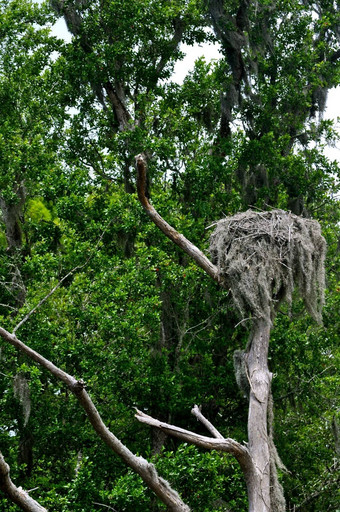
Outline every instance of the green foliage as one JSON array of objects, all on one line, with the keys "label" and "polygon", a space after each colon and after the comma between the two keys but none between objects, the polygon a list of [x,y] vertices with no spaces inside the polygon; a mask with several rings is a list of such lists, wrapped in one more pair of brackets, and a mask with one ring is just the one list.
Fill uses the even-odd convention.
[{"label": "green foliage", "polygon": [[[229,458],[213,452],[200,452],[194,447],[183,444],[176,450],[162,452],[154,461],[159,472],[173,487],[177,489],[184,500],[195,510],[201,510],[205,512],[216,512],[226,509],[226,505],[233,510],[237,510],[243,507],[246,493],[243,478],[238,465]],[[101,493],[101,499],[103,503],[108,503],[114,508],[127,511],[166,510],[161,504],[155,507],[154,498],[150,493],[146,493],[140,478],[129,469],[124,476],[119,478],[110,491]],[[209,486],[205,485],[209,481]]]}]

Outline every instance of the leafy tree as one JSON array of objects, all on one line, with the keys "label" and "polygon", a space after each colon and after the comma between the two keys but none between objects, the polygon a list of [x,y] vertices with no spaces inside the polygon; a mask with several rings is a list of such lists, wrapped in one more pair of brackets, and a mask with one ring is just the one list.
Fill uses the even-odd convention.
[{"label": "leafy tree", "polygon": [[[181,445],[156,427],[149,432],[133,418],[132,406],[158,419],[205,435],[205,429],[186,413],[193,403],[202,403],[202,411],[220,432],[237,439],[246,439],[247,407],[233,376],[233,353],[245,347],[249,335],[247,322],[239,323],[228,290],[223,291],[149,222],[136,197],[134,154],[146,151],[152,204],[173,225],[203,251],[208,248],[209,226],[218,219],[252,206],[281,208],[320,219],[328,245],[326,302],[323,328],[311,324],[295,297],[290,311],[281,306],[272,331],[269,358],[275,404],[275,442],[289,473],[280,475],[288,507],[303,510],[332,510],[337,502],[336,427],[337,423],[338,293],[338,203],[330,198],[337,191],[338,167],[323,155],[323,146],[335,137],[331,123],[321,118],[326,92],[339,82],[338,15],[333,2],[282,1],[278,2],[190,1],[87,2],[53,0],[51,6],[12,1],[1,1],[1,176],[1,312],[3,325],[56,365],[85,382],[105,422],[131,450],[148,458],[194,510],[246,510],[246,486],[233,459]],[[55,510],[99,510],[105,505],[127,510],[164,510],[132,471],[100,445],[70,392],[59,386],[57,380],[11,347],[4,344],[0,385],[1,417],[1,449],[12,470],[12,479],[26,489],[40,488],[31,494],[45,507]],[[208,64],[201,58],[180,86],[172,81],[174,64],[182,58],[180,43],[194,44],[211,40],[222,46],[221,60]],[[31,474],[17,459],[24,427],[34,441]],[[49,24],[63,15],[73,38],[69,44],[48,36]],[[25,428],[24,402],[13,386],[18,374],[24,376],[29,390],[30,414]],[[3,511],[17,509],[5,497],[0,499]]]}]

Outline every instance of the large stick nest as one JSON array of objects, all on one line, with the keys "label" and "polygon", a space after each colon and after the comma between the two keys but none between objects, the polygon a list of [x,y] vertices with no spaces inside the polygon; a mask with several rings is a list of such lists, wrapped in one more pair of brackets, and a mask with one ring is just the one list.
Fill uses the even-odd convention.
[{"label": "large stick nest", "polygon": [[325,283],[324,263],[326,250],[326,244],[317,221],[303,218],[281,210],[274,210],[265,212],[247,211],[218,221],[210,242],[210,250],[213,261],[218,266],[220,282],[224,287],[230,288],[234,302],[242,317],[250,316],[271,321],[280,303],[284,300],[291,304],[293,291],[296,285],[305,303],[307,309],[316,320],[321,323]]}]

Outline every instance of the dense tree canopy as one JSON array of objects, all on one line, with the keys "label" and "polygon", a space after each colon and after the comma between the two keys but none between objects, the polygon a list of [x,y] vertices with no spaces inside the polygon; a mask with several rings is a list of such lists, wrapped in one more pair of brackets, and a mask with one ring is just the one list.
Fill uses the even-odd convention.
[{"label": "dense tree canopy", "polygon": [[[232,356],[247,345],[250,326],[246,318],[240,319],[228,288],[221,289],[184,253],[159,232],[142,209],[136,191],[135,155],[143,152],[148,163],[147,193],[158,212],[207,255],[212,225],[221,218],[252,208],[259,212],[279,208],[320,222],[328,247],[326,261],[326,297],[322,325],[316,325],[293,292],[292,306],[282,305],[277,312],[269,349],[269,367],[273,377],[275,443],[287,471],[278,471],[289,511],[335,511],[339,498],[339,311],[339,164],[326,158],[324,146],[337,140],[333,122],[322,118],[328,91],[339,84],[340,38],[339,2],[328,0],[207,0],[53,0],[41,4],[25,0],[0,0],[0,324],[67,373],[83,380],[105,423],[131,451],[148,459],[194,511],[247,511],[246,487],[238,463],[226,453],[201,450],[135,421],[134,407],[158,419],[206,435],[206,429],[189,414],[193,404],[201,404],[203,414],[225,436],[247,441],[247,401],[236,385]],[[12,479],[49,511],[78,512],[109,509],[132,512],[166,509],[135,473],[109,451],[94,432],[74,397],[57,379],[18,350],[1,340],[0,405],[0,450],[11,469]],[[181,43],[191,46],[209,41],[221,47],[221,58],[210,63],[201,57],[180,85],[174,80],[174,65],[182,59]],[[70,43],[51,35],[51,26],[62,16],[72,36]],[[1,493],[0,509],[8,512],[20,509]]]}]

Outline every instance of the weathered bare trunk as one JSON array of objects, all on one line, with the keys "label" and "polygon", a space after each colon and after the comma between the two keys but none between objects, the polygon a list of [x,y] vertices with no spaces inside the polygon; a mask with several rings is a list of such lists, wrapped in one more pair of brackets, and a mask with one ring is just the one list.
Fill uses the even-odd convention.
[{"label": "weathered bare trunk", "polygon": [[248,449],[253,462],[253,470],[248,476],[247,481],[249,504],[249,512],[271,512],[270,495],[270,451],[269,446],[267,413],[271,379],[271,375],[268,369],[267,361],[270,330],[270,325],[264,320],[259,320],[254,323],[254,328],[249,350],[246,357],[250,389],[248,419]]}]

